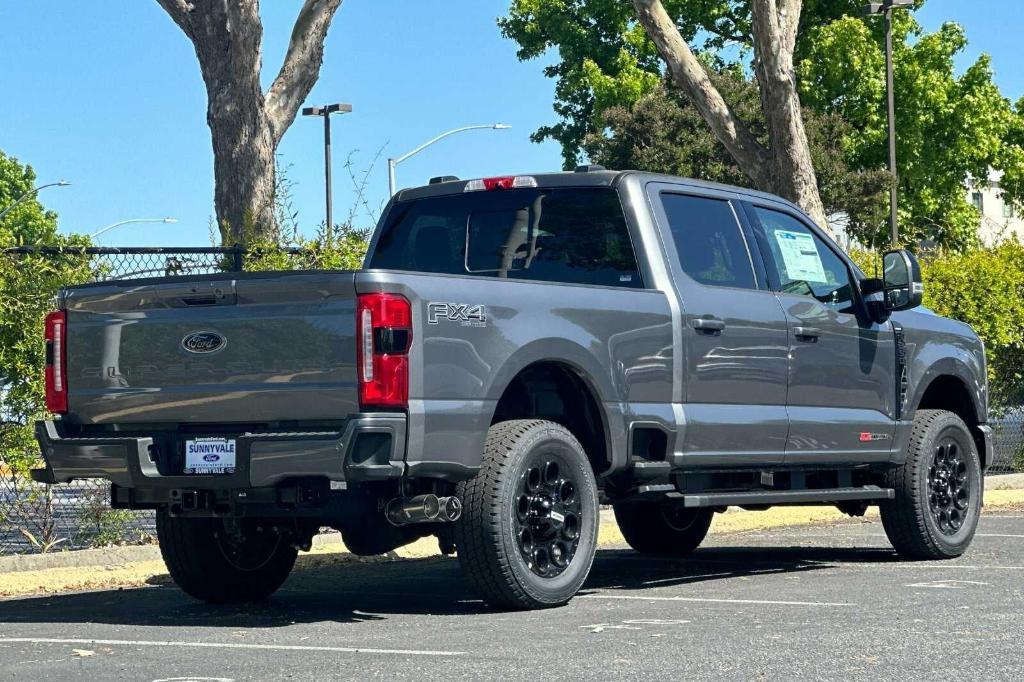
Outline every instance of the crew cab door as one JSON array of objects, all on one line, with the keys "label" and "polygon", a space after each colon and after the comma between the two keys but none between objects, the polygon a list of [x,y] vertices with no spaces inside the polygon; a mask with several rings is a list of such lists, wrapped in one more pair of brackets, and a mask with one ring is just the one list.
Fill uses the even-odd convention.
[{"label": "crew cab door", "polygon": [[744,204],[768,275],[769,283],[784,308],[788,323],[790,363],[788,401],[790,428],[786,449],[786,464],[850,464],[889,460],[895,425],[895,350],[891,323],[878,324],[868,317],[851,268],[832,242],[824,238],[801,215],[780,205],[756,202]]},{"label": "crew cab door", "polygon": [[684,423],[681,427],[684,466],[750,466],[777,464],[783,462],[788,425],[785,405],[788,367],[788,336],[785,316],[776,297],[759,283],[736,205],[730,195],[701,188],[700,193],[687,193],[687,187],[652,182],[647,190],[660,230],[681,310],[680,323],[684,357],[676,366],[682,374]]}]

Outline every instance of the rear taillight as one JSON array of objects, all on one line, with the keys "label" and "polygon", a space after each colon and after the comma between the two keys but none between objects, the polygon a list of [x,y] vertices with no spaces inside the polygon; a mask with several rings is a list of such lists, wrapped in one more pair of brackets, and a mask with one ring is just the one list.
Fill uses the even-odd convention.
[{"label": "rear taillight", "polygon": [[59,414],[67,412],[66,337],[66,311],[61,310],[50,313],[47,317],[45,323],[45,401],[46,407],[50,412]]},{"label": "rear taillight", "polygon": [[357,311],[357,341],[359,396],[361,408],[394,408],[407,406],[409,378],[408,352],[412,339],[412,317],[410,302],[401,295],[381,293],[359,295]]}]

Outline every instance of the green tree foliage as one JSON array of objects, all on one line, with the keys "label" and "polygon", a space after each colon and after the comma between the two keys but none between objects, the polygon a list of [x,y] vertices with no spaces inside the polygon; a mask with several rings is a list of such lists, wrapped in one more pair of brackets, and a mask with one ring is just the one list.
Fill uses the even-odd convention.
[{"label": "green tree foliage", "polygon": [[[907,240],[928,239],[956,249],[974,244],[980,217],[967,198],[964,185],[969,177],[986,178],[989,167],[1005,171],[1001,184],[1008,199],[1024,207],[1024,99],[1013,108],[993,83],[989,57],[983,56],[959,77],[954,70],[954,59],[967,46],[963,28],[950,23],[933,33],[924,32],[907,11],[894,13],[901,218]],[[718,155],[702,143],[690,150],[667,151],[669,140],[696,141],[690,115],[668,112],[653,99],[640,101],[661,87],[662,66],[653,46],[636,23],[630,3],[616,0],[511,0],[508,14],[498,21],[503,34],[519,44],[518,57],[523,60],[557,56],[544,74],[556,80],[554,110],[561,120],[534,133],[534,140],[555,139],[562,144],[565,167],[572,167],[584,151],[611,152],[612,148],[595,143],[594,134],[626,131],[623,109],[638,106],[637,120],[649,120],[658,108],[661,122],[684,126],[679,132],[665,132],[652,149],[632,145],[637,156],[623,154],[632,139],[614,148],[621,168],[635,165],[654,170],[706,169],[703,177],[736,181],[724,166],[707,163]],[[817,137],[815,159],[823,200],[831,209],[854,199],[859,186],[868,190],[853,209],[850,231],[867,244],[881,244],[887,233],[884,193],[878,194],[878,171],[887,168],[883,21],[861,16],[862,0],[804,0],[795,54],[802,104],[824,118],[825,128],[807,134]],[[665,8],[676,20],[682,36],[698,50],[747,67],[751,46],[749,0],[664,0]],[[820,141],[838,133],[836,154],[821,155]],[[839,162],[851,173],[820,165]],[[673,161],[673,165],[658,167],[656,160]],[[814,118],[808,115],[808,128],[815,127]],[[846,202],[835,202],[836,195],[848,197]]]},{"label": "green tree foliage", "polygon": [[[537,142],[551,137],[562,145],[565,167],[570,168],[577,163],[585,137],[596,129],[602,113],[611,106],[630,106],[660,83],[662,65],[654,46],[637,23],[631,3],[620,0],[511,0],[508,15],[498,21],[502,34],[519,44],[517,55],[520,60],[543,58],[553,49],[558,53],[557,61],[544,69],[545,75],[556,80],[554,110],[561,120],[556,124],[542,127],[532,137]],[[718,53],[727,47],[748,48],[752,45],[750,0],[665,0],[665,8],[677,21],[681,36],[701,51]],[[800,61],[805,51],[803,27],[829,22],[847,13],[857,14],[862,3],[858,0],[805,0],[796,52],[796,62]]]},{"label": "green tree foliage", "polygon": [[[724,183],[743,185],[749,181],[688,99],[668,84],[662,84],[643,96],[632,106],[614,105],[603,112],[600,130],[585,137],[583,149],[592,161],[613,168],[627,168],[660,172]],[[885,220],[885,199],[888,195],[889,174],[881,170],[865,171],[851,169],[845,161],[843,143],[851,128],[837,115],[816,113],[805,109],[804,118],[822,199],[829,213],[845,212],[850,218],[850,226],[876,225]],[[766,138],[757,88],[737,67],[709,70],[715,86],[741,119],[748,121],[761,142]]]},{"label": "green tree foliage", "polygon": [[[980,215],[968,201],[964,185],[968,177],[987,179],[989,168],[1009,170],[1008,198],[1019,202],[1023,197],[1017,179],[1024,175],[1024,151],[1019,138],[1024,122],[993,82],[990,58],[984,54],[959,77],[954,73],[954,59],[968,44],[962,27],[949,22],[933,33],[925,33],[911,15],[901,11],[894,15],[894,59],[901,230],[906,241],[930,240],[961,250],[976,242]],[[799,64],[801,99],[806,106],[843,117],[852,127],[845,137],[846,159],[855,168],[878,168],[887,165],[884,53],[880,21],[869,24],[855,17],[844,17],[829,24],[808,29],[806,58]],[[881,241],[877,230],[865,230],[860,236],[868,243]]]},{"label": "green tree foliage", "polygon": [[[0,401],[0,460],[16,470],[24,469],[36,459],[38,450],[32,435],[32,422],[43,415],[43,319],[53,308],[53,295],[61,286],[90,280],[92,276],[86,257],[72,253],[60,256],[6,255],[0,253]],[[48,211],[33,197],[22,202],[0,220],[0,248],[30,245],[78,247],[87,245],[86,237],[58,235],[55,212]],[[0,152],[0,211],[37,185],[35,173],[31,168]]]}]

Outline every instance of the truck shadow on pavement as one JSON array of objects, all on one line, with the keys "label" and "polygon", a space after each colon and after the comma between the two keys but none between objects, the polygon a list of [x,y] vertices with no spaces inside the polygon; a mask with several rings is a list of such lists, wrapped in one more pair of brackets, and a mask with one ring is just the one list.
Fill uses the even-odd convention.
[{"label": "truck shadow on pavement", "polygon": [[[496,613],[473,594],[455,559],[443,557],[395,561],[352,561],[322,555],[301,557],[297,568],[283,588],[265,603],[244,605],[210,605],[194,601],[169,583],[167,576],[160,577],[156,586],[0,600],[0,623],[97,623],[130,626],[220,627],[227,628],[275,628],[301,623],[327,622],[354,623],[383,620],[391,614],[449,616]],[[628,549],[599,550],[592,572],[581,593],[639,591],[656,588],[697,586],[688,596],[701,596],[700,584],[712,581],[719,583],[773,573],[792,574],[838,568],[840,564],[889,563],[897,560],[891,549],[865,549],[790,547],[764,548],[716,547],[699,549],[688,558],[662,558],[637,555]]]}]

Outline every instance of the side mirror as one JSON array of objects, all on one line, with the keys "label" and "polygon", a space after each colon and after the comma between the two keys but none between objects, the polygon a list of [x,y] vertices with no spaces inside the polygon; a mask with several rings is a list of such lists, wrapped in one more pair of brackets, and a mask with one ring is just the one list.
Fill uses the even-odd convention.
[{"label": "side mirror", "polygon": [[891,311],[909,310],[922,304],[924,290],[920,266],[915,256],[907,250],[894,250],[885,253],[883,257],[883,289],[886,308]]}]

